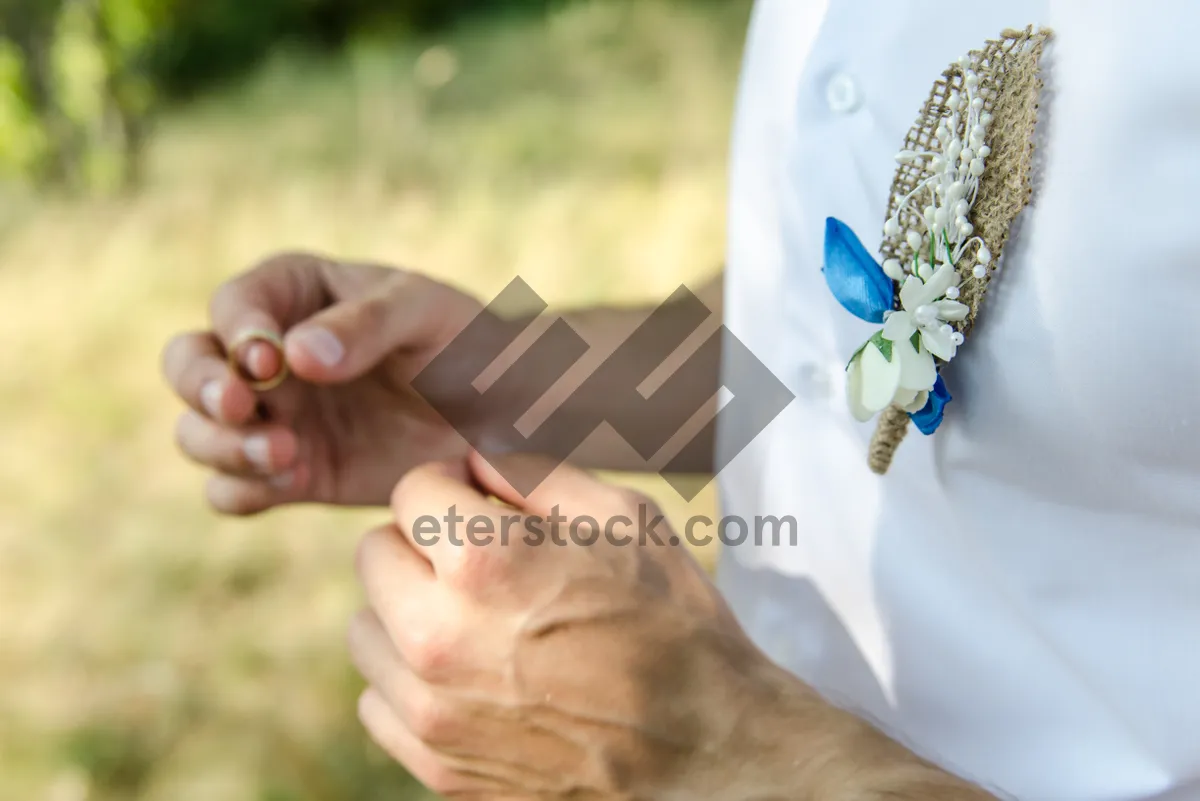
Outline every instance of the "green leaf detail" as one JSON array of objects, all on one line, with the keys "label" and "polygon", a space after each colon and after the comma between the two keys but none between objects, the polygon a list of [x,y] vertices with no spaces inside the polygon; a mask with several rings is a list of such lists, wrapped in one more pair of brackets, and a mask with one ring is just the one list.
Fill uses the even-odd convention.
[{"label": "green leaf detail", "polygon": [[917,331],[911,336],[910,341],[914,348],[919,354],[921,345],[920,335],[920,331]]},{"label": "green leaf detail", "polygon": [[882,354],[889,363],[893,360],[893,344],[890,340],[884,339],[882,330],[875,333],[869,340],[869,344],[874,344]]},{"label": "green leaf detail", "polygon": [[865,349],[870,342],[869,340],[865,342],[855,351],[846,364],[845,369],[848,370],[853,361],[858,358]]}]

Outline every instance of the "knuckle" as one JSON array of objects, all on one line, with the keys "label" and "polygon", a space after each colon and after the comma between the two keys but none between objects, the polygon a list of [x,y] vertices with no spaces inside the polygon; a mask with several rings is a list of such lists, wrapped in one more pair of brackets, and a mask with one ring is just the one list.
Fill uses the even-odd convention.
[{"label": "knuckle", "polygon": [[187,380],[194,371],[191,369],[197,361],[198,352],[202,349],[202,339],[205,335],[199,332],[188,332],[175,335],[167,342],[162,351],[160,359],[160,371],[177,394],[186,395],[189,389]]},{"label": "knuckle", "polygon": [[456,558],[449,564],[445,576],[448,583],[458,590],[469,596],[473,596],[504,579],[505,563],[500,549],[491,545],[480,546],[464,543],[462,547],[456,549]]},{"label": "knuckle", "polygon": [[407,646],[404,650],[404,656],[416,676],[425,681],[434,682],[446,674],[456,658],[457,647],[454,636],[450,634],[443,625],[436,628],[427,626],[418,628],[411,628],[406,633]]},{"label": "knuckle", "polygon": [[372,529],[366,532],[360,540],[355,550],[354,561],[356,573],[361,579],[365,577],[387,548],[389,539],[395,535],[394,527],[385,524]]},{"label": "knuckle", "polygon": [[244,276],[238,276],[225,281],[214,290],[209,300],[210,317],[215,318],[219,309],[237,301],[242,292],[242,283]]},{"label": "knuckle", "polygon": [[451,741],[456,727],[456,717],[448,705],[439,700],[433,693],[425,691],[414,691],[407,701],[407,716],[409,728],[418,739],[428,744],[443,744]]},{"label": "knuckle", "polygon": [[190,455],[190,431],[193,424],[192,419],[193,412],[189,411],[182,414],[177,418],[173,433],[174,442],[178,450],[186,455]]},{"label": "knuckle", "polygon": [[201,455],[197,440],[197,427],[198,421],[195,412],[189,411],[179,416],[174,429],[174,444],[181,455],[194,462],[201,463]]},{"label": "knuckle", "polygon": [[436,281],[424,275],[397,268],[391,268],[383,286],[383,296],[391,299],[393,302],[428,290],[439,285]]},{"label": "knuckle", "polygon": [[401,503],[411,497],[420,495],[422,490],[437,474],[437,465],[433,463],[428,463],[416,466],[406,472],[399,480],[394,487],[392,497],[393,503]]},{"label": "knuckle", "polygon": [[321,261],[320,257],[313,253],[301,250],[281,250],[267,255],[259,260],[250,271],[253,272],[276,272],[293,270],[299,267],[309,266]]},{"label": "knuckle", "polygon": [[260,511],[259,507],[243,496],[236,493],[233,497],[225,501],[220,511],[231,516],[242,517],[250,517]]},{"label": "knuckle", "polygon": [[248,517],[263,511],[263,506],[252,494],[247,488],[239,486],[227,486],[219,476],[209,482],[207,493],[208,502],[217,511],[223,514],[240,517]]},{"label": "knuckle", "polygon": [[268,278],[275,276],[285,277],[302,269],[320,264],[324,260],[313,254],[301,251],[281,251],[261,259],[249,269],[225,281],[215,289],[210,299],[210,314],[215,319],[219,309],[236,306],[254,284],[258,283],[264,276]]},{"label": "knuckle", "polygon": [[349,651],[353,654],[360,653],[368,640],[369,636],[375,625],[375,615],[370,609],[359,609],[351,618],[347,626],[346,638]]},{"label": "knuckle", "polygon": [[457,774],[453,769],[439,759],[430,757],[426,764],[412,766],[413,772],[421,778],[428,788],[435,793],[444,797],[451,798],[457,793],[461,791],[461,783]]},{"label": "knuckle", "polygon": [[160,358],[160,369],[169,379],[173,379],[184,359],[188,343],[192,335],[180,333],[175,335],[169,339],[163,348]]},{"label": "knuckle", "polygon": [[364,330],[380,330],[385,326],[392,311],[391,298],[375,296],[363,300],[359,305],[356,311],[357,318],[356,323],[364,327]]},{"label": "knuckle", "polygon": [[394,510],[398,510],[404,507],[409,497],[413,495],[414,486],[419,482],[419,474],[423,467],[415,467],[406,472],[393,487],[390,498],[390,502]]},{"label": "knuckle", "polygon": [[407,510],[422,508],[422,500],[428,497],[430,485],[437,481],[438,466],[433,463],[416,466],[407,471],[394,486],[391,496],[391,506],[397,521],[402,525],[408,522]]}]

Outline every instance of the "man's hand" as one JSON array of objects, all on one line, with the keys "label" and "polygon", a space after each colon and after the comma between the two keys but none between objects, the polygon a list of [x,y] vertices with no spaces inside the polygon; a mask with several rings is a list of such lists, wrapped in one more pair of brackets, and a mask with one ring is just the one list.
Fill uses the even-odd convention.
[{"label": "man's hand", "polygon": [[[560,430],[565,444],[549,443],[557,455],[606,469],[647,470],[650,466],[618,437],[594,438],[595,419],[621,413],[607,393],[579,393],[560,382],[562,366],[549,365],[546,375],[530,376],[525,363],[522,381],[505,380],[503,392],[489,391],[486,399],[473,389],[481,365],[438,362],[424,374],[419,398],[409,384],[472,321],[471,347],[491,352],[493,343],[513,341],[527,325],[535,333],[554,316],[496,319],[472,297],[416,273],[376,266],[343,264],[307,254],[277,256],[221,286],[211,299],[210,330],[177,335],[164,350],[164,372],[175,391],[192,409],[180,418],[176,437],[186,455],[217,472],[208,485],[209,500],[220,512],[250,515],[284,503],[315,502],[350,505],[384,504],[394,483],[413,465],[465,456],[468,445],[523,446],[513,422],[546,394],[557,403],[570,394],[582,431]],[[283,336],[290,378],[276,388],[259,394],[226,366],[227,349],[246,333],[258,330]],[[581,366],[594,371],[652,312],[649,308],[592,308],[564,316],[590,348]],[[670,387],[684,399],[707,398],[715,412],[719,367],[714,353],[702,370],[690,369],[691,383],[675,381]],[[282,367],[272,346],[260,342],[238,348],[237,358],[243,372],[260,380],[274,377]],[[691,448],[696,463],[682,466],[697,473],[711,470],[711,455],[703,448]],[[719,324],[720,280],[701,290],[706,302],[718,311],[709,327]],[[679,324],[691,333],[694,324],[686,314]]]},{"label": "man's hand", "polygon": [[349,636],[353,660],[370,685],[359,699],[359,716],[375,741],[429,787],[447,797],[491,799],[829,799],[987,799],[988,795],[922,761],[853,715],[828,705],[805,685],[773,664],[749,642],[712,584],[664,523],[640,539],[635,522],[658,517],[647,499],[597,481],[571,466],[561,465],[526,499],[508,483],[524,470],[541,475],[533,456],[510,456],[490,464],[472,453],[465,462],[422,466],[406,475],[392,496],[394,524],[367,533],[357,553],[357,567],[370,606],[353,620]]},{"label": "man's hand", "polygon": [[[369,532],[358,551],[358,569],[371,607],[354,620],[349,637],[354,660],[371,685],[360,700],[360,716],[376,741],[430,787],[443,794],[489,797],[617,798],[629,794],[662,797],[669,790],[710,793],[715,756],[744,735],[745,705],[764,700],[769,688],[754,688],[768,664],[747,640],[702,570],[682,546],[638,546],[636,522],[645,499],[601,483],[563,464],[525,500],[489,464],[472,454],[467,468],[439,464],[418,468],[400,481],[392,500],[396,524]],[[527,466],[534,471],[533,457],[509,456],[504,469],[509,479]],[[665,543],[673,535],[663,523],[652,534]],[[511,507],[489,500],[488,492]]]},{"label": "man's hand", "polygon": [[[209,500],[220,512],[253,514],[283,503],[311,501],[347,505],[384,504],[394,484],[409,467],[434,459],[462,457],[468,448],[462,437],[409,388],[408,381],[483,309],[476,300],[420,275],[384,267],[342,264],[309,255],[284,255],[267,261],[220,287],[211,300],[211,329],[177,336],[164,351],[164,371],[174,390],[191,408],[180,419],[176,434],[182,450],[194,460],[217,471],[207,487]],[[281,386],[260,394],[227,368],[225,348],[243,333],[257,328],[284,336],[286,359],[292,375]],[[245,371],[262,380],[280,371],[279,355],[269,345],[255,343],[236,354]],[[448,388],[466,385],[459,377],[447,377]]]}]

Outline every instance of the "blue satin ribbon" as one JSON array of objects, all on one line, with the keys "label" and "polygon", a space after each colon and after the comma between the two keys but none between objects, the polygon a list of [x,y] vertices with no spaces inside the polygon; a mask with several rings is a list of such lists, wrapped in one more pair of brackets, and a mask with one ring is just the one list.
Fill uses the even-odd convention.
[{"label": "blue satin ribbon", "polygon": [[[828,285],[835,298],[846,310],[865,321],[878,324],[883,322],[885,312],[894,309],[894,284],[848,226],[835,218],[829,217],[826,221],[823,271]],[[945,406],[952,398],[940,374],[930,392],[927,404],[918,412],[909,415],[922,434],[930,435],[939,427],[943,419]]]},{"label": "blue satin ribbon", "polygon": [[882,323],[885,312],[894,308],[894,284],[848,226],[835,218],[829,217],[826,222],[823,271],[828,286],[839,303],[858,318],[873,323]]},{"label": "blue satin ribbon", "polygon": [[944,407],[952,398],[941,376],[939,375],[930,393],[926,406],[918,412],[910,414],[912,421],[923,434],[928,435],[933,434],[943,420]]}]

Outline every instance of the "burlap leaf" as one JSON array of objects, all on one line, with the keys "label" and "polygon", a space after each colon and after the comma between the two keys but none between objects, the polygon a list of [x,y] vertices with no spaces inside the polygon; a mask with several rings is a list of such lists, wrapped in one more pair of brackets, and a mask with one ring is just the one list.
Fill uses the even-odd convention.
[{"label": "burlap leaf", "polygon": [[[988,41],[982,49],[969,52],[967,68],[955,62],[937,79],[921,112],[905,139],[903,150],[932,151],[937,127],[949,113],[947,102],[952,92],[963,92],[966,68],[976,72],[985,110],[992,114],[987,143],[991,151],[968,219],[993,256],[993,265],[998,262],[1016,217],[1031,199],[1034,138],[1041,89],[1040,58],[1052,31],[1028,27],[1023,30],[1004,30],[999,39]],[[911,421],[907,413],[893,405],[881,413],[868,452],[869,467],[878,474],[886,473]],[[903,231],[920,226],[921,220],[911,208],[899,209],[899,201],[930,174],[927,160],[900,163],[893,181],[886,220],[897,214]],[[959,299],[970,307],[968,317],[954,327],[966,336],[974,325],[994,271],[981,278],[974,278],[975,250],[968,250],[957,264],[962,280]],[[885,237],[880,251],[882,259],[903,258],[897,237]]]}]

